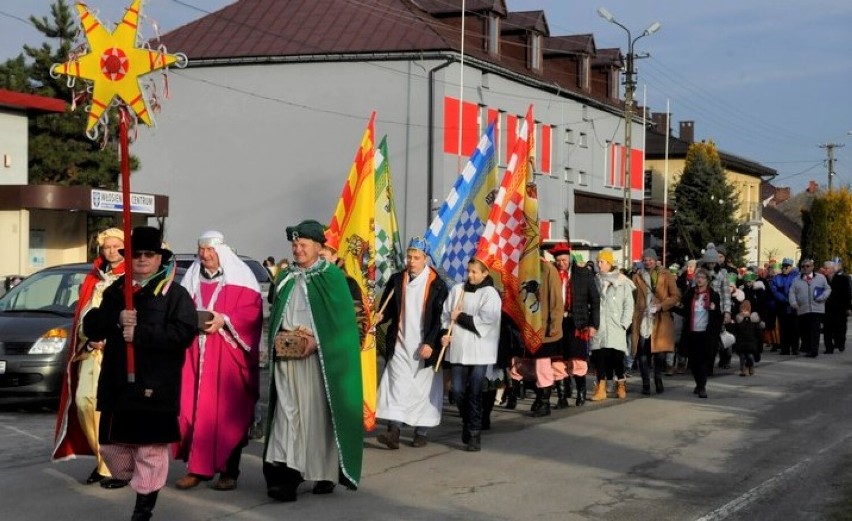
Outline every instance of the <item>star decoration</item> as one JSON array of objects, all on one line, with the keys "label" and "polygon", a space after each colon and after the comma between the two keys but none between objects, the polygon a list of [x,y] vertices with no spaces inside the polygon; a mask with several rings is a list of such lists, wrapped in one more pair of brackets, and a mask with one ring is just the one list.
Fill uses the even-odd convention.
[{"label": "star decoration", "polygon": [[184,60],[184,57],[136,47],[139,20],[142,0],[134,0],[127,9],[121,23],[110,33],[82,1],[75,6],[88,43],[89,53],[54,67],[55,72],[93,82],[92,102],[87,123],[87,132],[94,128],[117,95],[146,125],[152,126],[153,122],[140,82],[140,77]]}]

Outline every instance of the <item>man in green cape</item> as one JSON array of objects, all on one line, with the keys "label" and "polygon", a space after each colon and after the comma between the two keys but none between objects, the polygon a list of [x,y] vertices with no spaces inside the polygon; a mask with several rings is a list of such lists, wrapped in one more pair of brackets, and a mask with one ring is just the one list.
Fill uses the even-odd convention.
[{"label": "man in green cape", "polygon": [[[276,277],[268,338],[271,376],[267,429],[263,468],[269,497],[282,501],[296,501],[296,488],[304,480],[315,481],[314,494],[330,494],[338,481],[349,489],[356,489],[360,480],[363,443],[362,408],[362,391],[359,336],[353,303],[344,274],[339,268],[321,258],[319,253],[325,240],[324,227],[316,221],[307,220],[285,230],[292,244],[294,263]],[[275,336],[290,332],[304,339],[301,357],[284,359],[276,355]]]}]

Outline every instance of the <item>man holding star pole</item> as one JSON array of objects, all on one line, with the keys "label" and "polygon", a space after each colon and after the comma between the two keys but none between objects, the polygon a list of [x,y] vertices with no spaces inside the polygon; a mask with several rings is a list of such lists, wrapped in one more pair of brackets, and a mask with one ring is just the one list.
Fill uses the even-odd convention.
[{"label": "man holding star pole", "polygon": [[[163,252],[158,240],[149,240],[136,254],[131,236],[129,140],[128,130],[134,118],[149,126],[154,122],[139,78],[149,73],[173,65],[186,66],[186,57],[137,46],[142,0],[132,0],[121,21],[111,32],[106,28],[85,3],[79,2],[76,7],[88,52],[51,68],[51,75],[61,74],[89,82],[90,104],[86,133],[89,138],[96,139],[100,128],[107,128],[110,107],[117,106],[118,112],[124,235],[126,239],[123,256],[134,261],[127,265],[126,274],[110,293],[109,304],[102,312],[88,315],[84,327],[88,336],[96,340],[112,337],[104,352],[104,360],[120,361],[120,368],[113,363],[108,373],[104,369],[99,380],[98,410],[125,414],[125,420],[144,421],[134,410],[140,396],[127,397],[103,389],[130,389],[140,391],[146,403],[157,401],[157,411],[162,415],[163,425],[171,425],[170,416],[173,411],[174,433],[165,431],[144,439],[148,445],[134,445],[138,429],[132,428],[119,435],[111,429],[111,422],[101,423],[99,437],[102,452],[107,445],[113,452],[120,449],[124,463],[113,469],[108,460],[112,474],[128,479],[137,496],[132,521],[145,521],[151,518],[158,491],[165,483],[168,467],[166,443],[177,441],[177,397],[172,404],[170,394],[161,390],[180,387],[180,372],[168,373],[171,377],[154,385],[150,380],[151,345],[163,346],[163,338],[153,342],[151,335],[134,335],[136,315],[133,299],[149,293],[156,299],[185,300],[189,318],[181,316],[168,325],[168,345],[174,349],[174,362],[181,362],[194,330],[194,305],[183,287],[176,286],[166,294],[173,266],[161,267]],[[149,309],[143,307],[139,331],[147,332],[151,325],[143,322]],[[121,317],[123,330],[117,327],[116,317]],[[118,294],[123,289],[123,310]],[[177,331],[191,335],[186,338]]]}]

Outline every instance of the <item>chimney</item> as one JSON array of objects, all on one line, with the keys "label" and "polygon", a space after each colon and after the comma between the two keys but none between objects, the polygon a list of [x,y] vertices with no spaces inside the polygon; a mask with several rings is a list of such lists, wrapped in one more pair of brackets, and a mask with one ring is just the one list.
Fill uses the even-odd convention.
[{"label": "chimney", "polygon": [[809,180],[808,186],[806,190],[806,193],[811,194],[816,194],[819,188],[819,186],[817,182],[813,180]]},{"label": "chimney", "polygon": [[688,143],[692,144],[694,141],[694,121],[681,121],[679,124],[679,139]]},{"label": "chimney", "polygon": [[[671,136],[672,136],[671,121],[671,115],[666,113],[652,113],[651,119],[657,132]],[[667,117],[668,115],[668,121],[669,125],[666,129]]]},{"label": "chimney", "polygon": [[780,204],[790,199],[791,195],[791,189],[788,187],[780,187],[776,188],[774,200],[776,204]]}]

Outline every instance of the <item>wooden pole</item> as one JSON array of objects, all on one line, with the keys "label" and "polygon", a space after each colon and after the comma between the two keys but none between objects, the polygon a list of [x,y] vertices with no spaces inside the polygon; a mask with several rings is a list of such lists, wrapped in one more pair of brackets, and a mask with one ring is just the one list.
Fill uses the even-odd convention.
[{"label": "wooden pole", "polygon": [[[442,346],[437,360],[434,367],[434,372],[437,373],[440,369],[446,349],[446,346]],[[454,309],[460,312],[462,308],[462,304],[464,297],[465,293],[463,288],[458,302]],[[447,335],[451,336],[455,324],[455,320],[452,320],[448,328]]]}]

